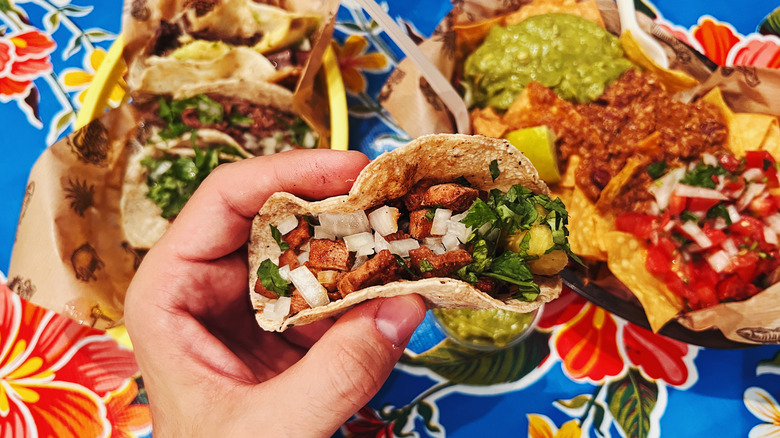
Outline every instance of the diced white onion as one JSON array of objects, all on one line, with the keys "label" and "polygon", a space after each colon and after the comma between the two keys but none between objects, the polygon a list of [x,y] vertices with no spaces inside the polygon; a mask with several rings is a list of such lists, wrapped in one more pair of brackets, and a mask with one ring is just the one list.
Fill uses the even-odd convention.
[{"label": "diced white onion", "polygon": [[456,215],[452,215],[450,218],[451,221],[460,222],[467,216],[468,212],[469,211],[466,211]]},{"label": "diced white onion", "polygon": [[730,204],[726,206],[726,209],[729,215],[729,217],[732,223],[735,223],[741,220],[741,216],[735,205],[731,204]]},{"label": "diced white onion", "polygon": [[304,251],[306,252],[301,252],[297,257],[298,262],[302,265],[307,262],[309,261],[309,257],[310,253],[309,251]]},{"label": "diced white onion", "polygon": [[291,297],[281,297],[274,301],[266,303],[263,309],[262,317],[272,321],[280,322],[289,314],[291,302]]},{"label": "diced white onion", "polygon": [[368,259],[369,258],[365,255],[359,255],[361,256],[356,256],[355,260],[351,269],[353,271],[355,270],[365,263]]},{"label": "diced white onion", "polygon": [[737,209],[740,211],[746,208],[755,197],[759,194],[765,190],[766,184],[749,183],[745,191],[742,195],[737,202]]},{"label": "diced white onion", "polygon": [[378,253],[385,249],[389,250],[390,246],[386,239],[377,232],[374,235],[374,244],[375,252]]},{"label": "diced white onion", "polygon": [[279,297],[276,302],[275,307],[277,312],[286,315],[289,313],[291,305],[291,297]]},{"label": "diced white onion", "polygon": [[351,213],[323,213],[319,215],[320,224],[326,232],[332,233],[337,237],[341,237],[358,233],[371,231],[368,217],[363,210]]},{"label": "diced white onion", "polygon": [[[670,231],[676,225],[675,222],[671,221],[670,221],[666,223],[663,228],[664,231]],[[658,233],[654,233],[652,234],[656,234]]]},{"label": "diced white onion", "polygon": [[440,208],[435,210],[434,218],[433,219],[431,229],[431,234],[440,236],[444,235],[447,231],[448,226],[448,222],[452,214],[452,210]]},{"label": "diced white onion", "polygon": [[336,237],[335,233],[334,233],[329,230],[327,230],[321,226],[314,226],[314,238],[319,239],[328,239],[332,240],[336,238]]},{"label": "diced white onion", "polygon": [[432,237],[426,237],[423,244],[427,247],[432,250],[434,254],[440,255],[447,252],[442,243],[442,238]]},{"label": "diced white onion", "polygon": [[290,279],[296,288],[301,294],[307,303],[313,308],[329,304],[329,299],[327,295],[327,291],[318,281],[311,271],[304,265],[290,271]]},{"label": "diced white onion", "polygon": [[446,251],[451,251],[459,248],[460,242],[457,237],[453,234],[445,234],[442,238],[442,243]]},{"label": "diced white onion", "polygon": [[657,180],[648,190],[653,194],[660,209],[663,210],[667,208],[672,194],[680,179],[685,175],[686,169],[684,168],[677,168],[672,170],[662,177]]},{"label": "diced white onion", "polygon": [[777,245],[778,243],[778,239],[777,234],[771,227],[765,226],[764,229],[764,239],[768,244]]},{"label": "diced white onion", "polygon": [[371,212],[368,217],[371,228],[383,236],[394,233],[398,231],[398,226],[397,222],[400,216],[400,212],[397,208],[388,206],[383,206]]},{"label": "diced white onion", "polygon": [[714,167],[718,167],[719,165],[718,159],[713,155],[709,153],[703,153],[701,158],[703,163]]},{"label": "diced white onion", "polygon": [[420,248],[419,242],[415,239],[409,238],[407,239],[401,239],[389,242],[390,249],[391,253],[398,255],[402,257],[409,257],[409,250]]},{"label": "diced white onion", "polygon": [[771,227],[776,233],[780,233],[780,213],[776,213],[774,214],[769,216],[765,218],[764,219],[765,223]]},{"label": "diced white onion", "polygon": [[304,252],[310,251],[310,239],[308,239],[299,247],[299,251]]},{"label": "diced white onion", "polygon": [[762,180],[764,178],[764,174],[762,170],[757,168],[750,168],[745,171],[742,175],[745,180],[749,182]]},{"label": "diced white onion", "polygon": [[371,254],[365,252],[369,247],[373,254],[374,242],[374,237],[372,233],[368,232],[362,232],[360,233],[344,236],[344,240],[346,244],[348,251],[353,252],[358,251],[362,249],[365,255]]},{"label": "diced white onion", "polygon": [[289,265],[286,265],[279,268],[279,273],[280,277],[286,281],[290,281],[289,275],[290,271],[290,269]]},{"label": "diced white onion", "polygon": [[472,232],[471,228],[460,222],[455,222],[451,220],[447,222],[447,230],[446,234],[453,234],[457,237],[460,242],[465,243],[468,239]]},{"label": "diced white onion", "polygon": [[172,167],[173,163],[170,161],[165,160],[161,162],[154,172],[153,172],[148,176],[153,180],[157,180],[158,178]]},{"label": "diced white onion", "polygon": [[716,229],[721,230],[727,228],[728,224],[724,218],[719,216],[720,217],[715,218],[714,222],[713,223],[713,228]]},{"label": "diced white onion", "polygon": [[712,242],[695,222],[691,221],[687,221],[681,225],[682,230],[687,234],[702,248],[708,248],[712,246]]},{"label": "diced white onion", "polygon": [[729,266],[731,262],[728,254],[725,251],[721,250],[707,256],[707,260],[710,265],[715,272],[720,273]]},{"label": "diced white onion", "polygon": [[675,188],[674,191],[677,195],[684,197],[708,199],[723,200],[728,200],[728,197],[721,193],[713,189],[688,185],[679,183]]},{"label": "diced white onion", "polygon": [[298,224],[298,219],[294,215],[290,214],[290,215],[285,216],[282,220],[276,227],[281,234],[285,235],[296,228],[297,228]]},{"label": "diced white onion", "polygon": [[721,245],[724,251],[730,256],[734,256],[738,254],[739,250],[732,238],[729,238],[724,241]]}]

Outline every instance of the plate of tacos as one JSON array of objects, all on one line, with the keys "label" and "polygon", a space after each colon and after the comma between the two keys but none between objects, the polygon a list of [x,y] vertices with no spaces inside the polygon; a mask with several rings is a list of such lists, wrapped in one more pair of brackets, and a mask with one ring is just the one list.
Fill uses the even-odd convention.
[{"label": "plate of tacos", "polygon": [[[445,63],[470,110],[473,134],[506,139],[530,158],[553,195],[562,200],[568,210],[570,248],[585,264],[572,265],[562,274],[567,285],[590,300],[631,321],[690,343],[727,348],[777,342],[778,315],[766,309],[775,308],[780,279],[778,240],[780,211],[777,158],[780,154],[779,109],[770,104],[779,84],[776,72],[753,70],[739,74],[727,69],[713,70],[713,64],[645,18],[639,21],[664,44],[672,66],[664,69],[653,62],[629,33],[621,33],[615,5],[611,2],[556,1],[534,2],[508,11],[488,9],[481,2],[466,3],[450,17],[453,57]],[[392,94],[418,79],[399,76],[388,80],[386,108],[402,120],[413,119],[417,130],[428,120],[432,129],[442,129],[442,118],[426,107],[400,115]]]}]

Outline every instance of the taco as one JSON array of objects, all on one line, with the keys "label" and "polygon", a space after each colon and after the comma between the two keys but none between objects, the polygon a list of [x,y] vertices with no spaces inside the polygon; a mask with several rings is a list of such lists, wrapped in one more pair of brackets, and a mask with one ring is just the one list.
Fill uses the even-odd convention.
[{"label": "taco", "polygon": [[259,81],[234,80],[223,84],[190,85],[183,97],[161,96],[136,104],[143,112],[144,135],[132,147],[122,185],[121,207],[123,228],[129,243],[136,249],[148,249],[158,240],[201,182],[219,164],[255,156],[266,155],[295,148],[312,148],[317,146],[319,136],[292,110],[292,92]]},{"label": "taco", "polygon": [[183,3],[180,10],[171,17],[161,18],[155,34],[149,43],[129,62],[128,85],[137,92],[176,94],[178,88],[191,83],[218,82],[237,77],[252,78],[294,89],[308,59],[311,48],[309,38],[322,21],[318,14],[306,11],[294,12],[277,5],[266,4],[250,0],[188,0]]},{"label": "taco", "polygon": [[271,196],[254,219],[249,250],[251,300],[259,323],[264,329],[282,331],[291,326],[310,323],[340,312],[353,305],[372,298],[419,293],[431,307],[463,307],[529,312],[556,298],[562,289],[558,272],[568,263],[567,214],[562,201],[550,199],[548,189],[526,157],[504,140],[475,136],[443,134],[424,136],[371,162],[359,175],[349,194],[311,203],[284,192]]}]

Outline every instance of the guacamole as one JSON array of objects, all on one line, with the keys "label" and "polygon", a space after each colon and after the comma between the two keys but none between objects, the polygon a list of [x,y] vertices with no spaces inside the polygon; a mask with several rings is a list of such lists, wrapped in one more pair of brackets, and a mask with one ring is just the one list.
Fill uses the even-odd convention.
[{"label": "guacamole", "polygon": [[450,335],[458,341],[478,348],[483,347],[495,347],[502,348],[507,346],[530,328],[537,312],[519,313],[499,309],[477,310],[465,308],[456,308],[454,309],[434,309],[433,312],[439,322]]},{"label": "guacamole", "polygon": [[623,51],[616,37],[594,23],[581,17],[567,14],[552,13],[531,17],[515,25],[493,27],[480,47],[465,60],[463,85],[466,91],[466,99],[468,106],[492,107],[499,110],[506,110],[530,81],[536,81],[553,90],[562,98],[581,103],[590,102],[602,94],[606,86],[632,65],[623,55]]}]

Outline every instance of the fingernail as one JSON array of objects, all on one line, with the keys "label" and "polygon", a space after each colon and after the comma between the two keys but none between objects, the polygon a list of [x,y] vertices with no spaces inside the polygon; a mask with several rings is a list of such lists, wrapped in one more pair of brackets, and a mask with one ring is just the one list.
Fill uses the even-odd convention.
[{"label": "fingernail", "polygon": [[376,327],[392,344],[396,348],[404,345],[409,339],[414,331],[424,318],[424,314],[415,303],[416,298],[411,296],[398,296],[400,297],[389,298],[384,300],[377,311],[376,316]]}]

